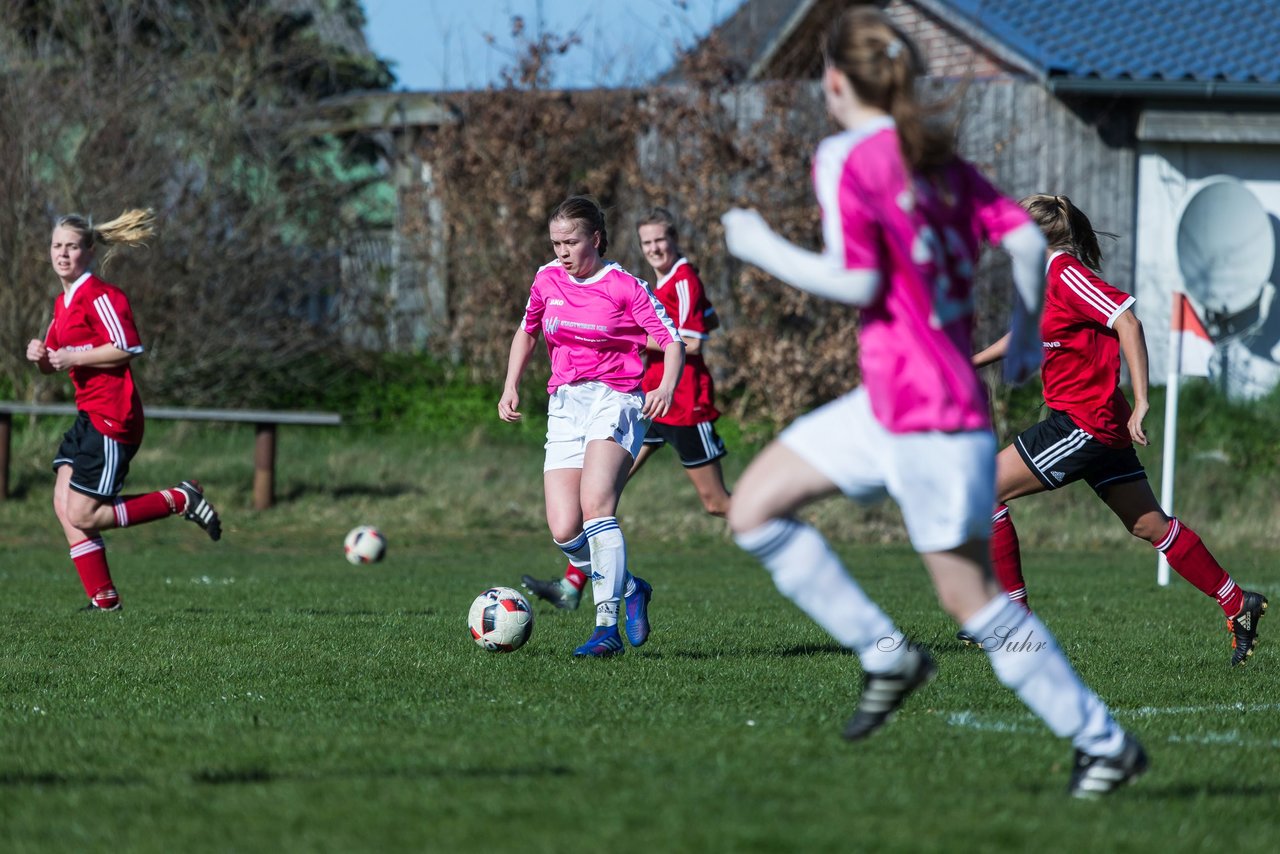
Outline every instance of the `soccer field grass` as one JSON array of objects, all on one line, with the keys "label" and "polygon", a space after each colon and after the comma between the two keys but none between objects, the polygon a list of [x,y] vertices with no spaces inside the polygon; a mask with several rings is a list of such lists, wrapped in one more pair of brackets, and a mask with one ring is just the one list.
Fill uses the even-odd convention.
[{"label": "soccer field grass", "polygon": [[[568,654],[590,632],[590,609],[559,613],[539,603],[531,643],[512,655],[488,654],[473,645],[464,626],[470,600],[490,584],[517,586],[522,571],[554,575],[561,565],[542,532],[484,537],[387,524],[390,552],[382,564],[355,569],[341,559],[342,531],[311,527],[287,508],[233,521],[223,542],[211,544],[191,525],[173,520],[107,536],[126,610],[119,614],[79,614],[80,590],[53,527],[0,540],[4,652],[0,675],[0,849],[7,851],[454,851],[499,848],[524,851],[1212,850],[1231,840],[1265,839],[1280,790],[1278,663],[1267,620],[1260,649],[1246,668],[1228,669],[1229,641],[1217,607],[1178,579],[1170,589],[1155,588],[1150,554],[1135,547],[1092,551],[1037,550],[1028,556],[1032,600],[1086,678],[1148,747],[1153,770],[1136,784],[1099,803],[1075,802],[1064,796],[1071,753],[997,684],[983,655],[957,644],[914,556],[903,546],[840,546],[866,587],[939,660],[940,676],[872,740],[852,746],[838,737],[860,689],[859,666],[775,592],[767,576],[721,535],[685,537],[667,550],[651,537],[631,544],[633,567],[655,585],[650,644],[611,661],[577,661]],[[1247,550],[1226,554],[1239,580],[1280,600],[1276,554]]]}]

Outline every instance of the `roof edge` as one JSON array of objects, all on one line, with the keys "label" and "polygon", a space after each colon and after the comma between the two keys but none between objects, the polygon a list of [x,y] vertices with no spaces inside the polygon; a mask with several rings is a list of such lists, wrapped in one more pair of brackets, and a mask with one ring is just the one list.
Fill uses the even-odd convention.
[{"label": "roof edge", "polygon": [[1048,77],[1045,68],[1005,40],[1000,38],[963,12],[951,6],[943,0],[911,0],[911,2],[938,18],[1001,60],[1037,79],[1044,80]]},{"label": "roof edge", "polygon": [[764,50],[751,65],[746,74],[746,80],[751,81],[758,80],[759,76],[768,68],[779,48],[806,17],[819,0],[801,0],[767,43]]}]

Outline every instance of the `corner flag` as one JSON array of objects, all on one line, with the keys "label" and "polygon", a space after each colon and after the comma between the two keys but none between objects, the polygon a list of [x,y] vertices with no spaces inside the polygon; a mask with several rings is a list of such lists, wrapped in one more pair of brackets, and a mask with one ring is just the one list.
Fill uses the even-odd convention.
[{"label": "corner flag", "polygon": [[[1169,342],[1161,498],[1161,504],[1165,515],[1173,516],[1175,456],[1177,436],[1177,416],[1180,375],[1208,377],[1210,360],[1214,353],[1214,344],[1184,293],[1174,291],[1173,296],[1171,331]],[[1158,556],[1157,581],[1161,587],[1169,584],[1169,566],[1163,552]]]}]

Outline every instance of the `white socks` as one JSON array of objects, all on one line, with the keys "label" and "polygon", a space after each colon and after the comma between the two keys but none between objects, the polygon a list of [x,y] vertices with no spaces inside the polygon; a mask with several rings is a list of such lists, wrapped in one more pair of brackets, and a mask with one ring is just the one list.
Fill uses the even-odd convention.
[{"label": "white socks", "polygon": [[867,597],[817,530],[792,519],[773,519],[754,529],[734,536],[738,545],[759,559],[771,573],[778,589],[842,645],[856,652],[866,673],[887,673],[896,669],[906,651],[905,638],[885,613]]},{"label": "white socks", "polygon": [[962,628],[977,639],[985,650],[1000,681],[1015,691],[1023,702],[1059,736],[1070,737],[1076,748],[1095,756],[1116,756],[1123,747],[1124,733],[1100,699],[1082,683],[1049,631],[1037,617],[1001,593],[964,623]]},{"label": "white socks", "polygon": [[626,587],[631,580],[626,567],[626,550],[625,541],[615,516],[607,516],[584,521],[584,534],[589,544],[591,571],[590,577],[596,609],[596,626],[617,626],[620,600]]}]

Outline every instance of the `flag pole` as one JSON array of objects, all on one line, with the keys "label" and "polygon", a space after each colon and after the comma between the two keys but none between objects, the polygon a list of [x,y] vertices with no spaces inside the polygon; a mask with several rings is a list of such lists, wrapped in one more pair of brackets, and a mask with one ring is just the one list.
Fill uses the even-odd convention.
[{"label": "flag pole", "polygon": [[[1161,506],[1166,515],[1172,517],[1174,513],[1174,485],[1179,387],[1179,377],[1181,372],[1182,318],[1183,310],[1182,301],[1186,296],[1174,290],[1171,319],[1171,331],[1168,348],[1164,437],[1161,488]],[[1170,581],[1170,568],[1164,553],[1159,552],[1157,562],[1157,582],[1159,586],[1168,586]]]}]

